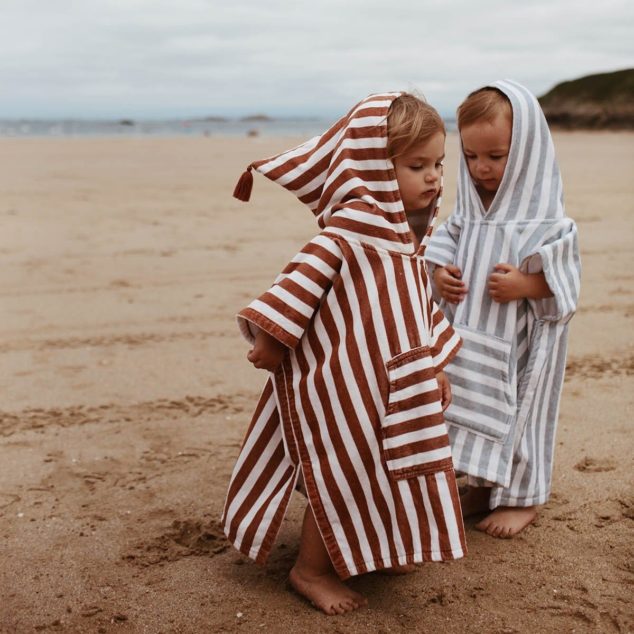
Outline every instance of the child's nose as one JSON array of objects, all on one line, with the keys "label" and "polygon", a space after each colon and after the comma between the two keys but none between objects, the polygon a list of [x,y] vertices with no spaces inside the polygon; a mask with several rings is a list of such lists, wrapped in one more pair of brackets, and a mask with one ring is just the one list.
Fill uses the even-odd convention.
[{"label": "child's nose", "polygon": [[489,166],[487,162],[483,161],[478,161],[475,168],[477,174],[483,174],[487,172],[489,168]]}]

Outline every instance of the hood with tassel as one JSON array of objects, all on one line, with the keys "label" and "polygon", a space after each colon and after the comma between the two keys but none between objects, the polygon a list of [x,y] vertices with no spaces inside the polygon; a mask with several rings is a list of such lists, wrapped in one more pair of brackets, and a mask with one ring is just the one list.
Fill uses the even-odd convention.
[{"label": "hood with tassel", "polygon": [[[349,240],[370,244],[378,248],[412,255],[416,250],[399,191],[393,163],[387,152],[388,133],[387,118],[390,105],[402,92],[372,94],[360,102],[323,134],[279,155],[251,163],[236,185],[234,196],[243,201],[249,201],[253,184],[252,170],[259,172],[296,195],[299,200],[308,206],[316,217],[320,228]],[[424,250],[437,214],[440,201],[440,194],[432,204],[433,209],[427,231],[421,242]]]}]

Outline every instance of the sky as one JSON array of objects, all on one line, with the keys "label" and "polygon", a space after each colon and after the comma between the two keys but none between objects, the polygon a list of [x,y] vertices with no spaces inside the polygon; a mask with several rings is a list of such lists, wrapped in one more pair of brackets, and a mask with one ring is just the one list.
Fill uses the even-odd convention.
[{"label": "sky", "polygon": [[261,113],[277,116],[339,116],[369,93],[390,90],[412,90],[423,94],[444,116],[450,116],[467,93],[500,77],[516,79],[539,96],[559,82],[590,74],[634,67],[634,2],[630,0],[523,0],[423,0],[380,2],[373,0],[230,0],[0,0],[0,118],[173,118],[217,115],[235,117]]}]

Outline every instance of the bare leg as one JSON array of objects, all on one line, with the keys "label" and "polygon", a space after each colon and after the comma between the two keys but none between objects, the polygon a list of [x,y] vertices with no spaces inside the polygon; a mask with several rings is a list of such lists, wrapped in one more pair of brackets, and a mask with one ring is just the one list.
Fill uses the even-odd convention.
[{"label": "bare leg", "polygon": [[475,528],[495,537],[504,538],[510,538],[519,533],[534,520],[537,514],[537,506],[521,507],[498,506],[490,514],[481,521],[475,525]]},{"label": "bare leg", "polygon": [[463,517],[467,517],[485,512],[489,510],[489,501],[491,489],[490,487],[468,487],[465,493],[460,496]]},{"label": "bare leg", "polygon": [[304,515],[298,558],[289,575],[289,582],[295,590],[328,615],[336,615],[355,610],[368,603],[363,596],[347,587],[339,578],[334,570],[309,504]]}]

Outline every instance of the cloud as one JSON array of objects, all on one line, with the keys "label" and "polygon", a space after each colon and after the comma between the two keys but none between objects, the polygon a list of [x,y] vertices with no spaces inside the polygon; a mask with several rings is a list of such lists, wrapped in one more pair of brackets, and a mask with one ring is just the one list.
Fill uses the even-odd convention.
[{"label": "cloud", "polygon": [[539,94],[561,80],[634,65],[634,47],[630,34],[634,21],[634,5],[627,0],[604,0],[599,4],[566,0],[517,4],[499,0],[441,2],[437,0],[401,2],[389,8],[385,2],[352,0],[346,3],[313,0],[224,3],[213,0],[95,0],[91,1],[3,0],[0,15],[6,35],[0,43],[0,85],[4,86],[0,116],[175,116],[252,113],[337,115],[371,91],[390,89],[419,89],[442,111],[451,113],[467,92],[498,77],[514,77]]}]

